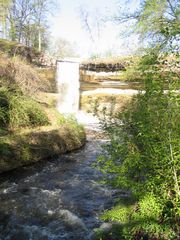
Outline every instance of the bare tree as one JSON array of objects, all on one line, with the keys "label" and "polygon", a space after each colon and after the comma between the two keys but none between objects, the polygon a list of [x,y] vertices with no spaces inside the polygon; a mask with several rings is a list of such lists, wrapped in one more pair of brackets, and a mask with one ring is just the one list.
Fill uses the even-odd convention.
[{"label": "bare tree", "polygon": [[9,0],[0,0],[0,21],[2,36],[2,38],[6,38],[7,32],[7,21],[8,9],[10,5],[11,1]]},{"label": "bare tree", "polygon": [[67,40],[62,38],[59,38],[55,40],[51,45],[48,50],[49,54],[55,58],[56,59],[61,59],[67,57],[77,57],[77,55],[75,49],[75,44],[72,43]]},{"label": "bare tree", "polygon": [[95,47],[96,51],[98,51],[98,45],[101,38],[101,34],[102,30],[104,27],[104,22],[102,17],[99,11],[97,10],[92,11],[94,12],[89,12],[86,8],[82,7],[80,7],[79,12],[82,24],[83,27],[89,36],[90,39],[92,43]]},{"label": "bare tree", "polygon": [[113,21],[119,24],[127,23],[131,23],[131,29],[137,33],[140,34],[143,39],[149,39],[157,41],[158,39],[162,40],[162,37],[166,41],[170,36],[171,40],[177,34],[177,30],[180,34],[180,13],[179,15],[180,9],[180,5],[178,0],[153,0],[155,1],[147,0],[142,0],[140,5],[136,9],[132,11],[131,8],[127,8],[129,0],[124,8],[120,8],[117,15],[113,17]]},{"label": "bare tree", "polygon": [[35,23],[37,27],[38,35],[38,49],[40,53],[42,49],[42,33],[44,29],[45,23],[46,15],[49,10],[49,2],[51,1],[45,0],[35,0],[34,3],[34,15]]},{"label": "bare tree", "polygon": [[[47,19],[48,15],[51,10],[55,11],[55,8],[52,7],[56,4],[56,0],[0,0],[0,18],[3,31],[3,38],[10,38],[10,40],[17,41],[21,43],[26,44],[30,46],[35,46],[40,52],[44,44],[43,39],[45,39],[46,33],[48,29],[47,24]],[[5,34],[5,30],[9,34]]]}]

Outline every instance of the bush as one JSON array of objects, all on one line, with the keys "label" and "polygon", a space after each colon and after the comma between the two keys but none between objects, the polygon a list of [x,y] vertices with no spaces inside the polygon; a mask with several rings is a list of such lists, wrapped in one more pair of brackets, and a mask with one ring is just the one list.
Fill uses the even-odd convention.
[{"label": "bush", "polygon": [[[138,208],[130,216],[128,225],[132,225],[130,233],[126,239],[176,239],[177,235],[180,216],[178,211],[180,202],[179,177],[180,168],[179,163],[180,158],[179,151],[180,127],[179,119],[180,119],[179,105],[180,97],[177,90],[179,85],[178,76],[173,72],[167,76],[163,74],[163,70],[158,66],[159,60],[156,55],[151,55],[143,58],[141,68],[146,79],[145,86],[145,94],[140,93],[133,100],[131,104],[123,113],[119,113],[116,117],[107,121],[102,121],[104,129],[108,132],[111,140],[109,145],[105,146],[108,155],[99,157],[99,168],[108,173],[114,174],[112,179],[106,181],[116,186],[122,188],[131,189],[133,194],[138,200]],[[164,91],[165,83],[168,83],[168,92]]]},{"label": "bush", "polygon": [[49,124],[48,119],[42,108],[38,103],[31,99],[23,95],[18,92],[13,91],[15,92],[10,91],[6,88],[0,88],[0,126],[1,128],[5,127],[9,128],[30,127],[40,126]]},{"label": "bush", "polygon": [[136,203],[128,206],[123,204],[116,206],[115,208],[104,213],[101,217],[102,220],[118,221],[120,223],[119,227],[116,227],[116,233],[112,232],[112,235],[127,240],[141,239],[166,240],[176,239],[177,236],[171,225],[165,222],[162,222],[163,209],[163,205],[160,199],[151,193],[148,193]]}]

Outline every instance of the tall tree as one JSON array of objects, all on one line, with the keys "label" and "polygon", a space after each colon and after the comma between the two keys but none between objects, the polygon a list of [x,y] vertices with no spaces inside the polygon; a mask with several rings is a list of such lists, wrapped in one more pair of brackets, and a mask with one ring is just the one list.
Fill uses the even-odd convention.
[{"label": "tall tree", "polygon": [[55,58],[56,59],[62,59],[68,57],[77,57],[76,50],[75,52],[76,45],[72,43],[65,39],[61,38],[57,38],[56,40],[51,43],[51,45],[48,50],[49,54]]},{"label": "tall tree", "polygon": [[[46,45],[44,41],[48,27],[47,26],[47,21],[48,15],[51,9],[55,10],[54,9],[55,0],[0,0],[1,20],[1,24],[3,29],[4,35],[3,33],[3,38],[9,38],[10,40],[17,41],[21,43],[26,44],[30,46],[35,46],[40,52],[45,45]],[[4,33],[6,29],[7,34]]]},{"label": "tall tree", "polygon": [[7,21],[8,9],[10,5],[11,1],[12,0],[0,0],[0,24],[2,28],[2,37],[5,38],[6,38],[7,25]]},{"label": "tall tree", "polygon": [[97,9],[91,12],[89,12],[86,8],[82,7],[81,7],[79,11],[80,16],[82,24],[83,27],[89,36],[90,41],[91,40],[93,48],[94,48],[94,54],[96,54],[96,55],[100,53],[99,49],[100,45],[100,41],[102,37],[102,30],[104,27],[104,22],[102,16],[102,15]]},{"label": "tall tree", "polygon": [[12,3],[9,9],[9,13],[8,17],[10,24],[10,37],[12,40],[16,40],[19,42],[23,43],[24,41],[24,31],[25,27],[28,23],[32,21],[32,16],[34,9],[33,0],[12,0]]},{"label": "tall tree", "polygon": [[170,42],[178,40],[180,32],[180,2],[177,0],[142,0],[140,6],[133,11],[129,10],[121,9],[118,14],[114,19],[117,22],[121,24],[125,22],[130,22],[134,24],[135,30],[140,36],[151,44],[155,43],[155,44],[159,43],[162,46],[166,47]]},{"label": "tall tree", "polygon": [[38,35],[38,49],[40,53],[42,49],[42,36],[44,29],[44,28],[46,25],[46,18],[48,11],[49,13],[50,4],[54,3],[52,2],[54,1],[44,0],[34,0],[34,11],[33,16],[34,14],[34,20],[37,27]]}]

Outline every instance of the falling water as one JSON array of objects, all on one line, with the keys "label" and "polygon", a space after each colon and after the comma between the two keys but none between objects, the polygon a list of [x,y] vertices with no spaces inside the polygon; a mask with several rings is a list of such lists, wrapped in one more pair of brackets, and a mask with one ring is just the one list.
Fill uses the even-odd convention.
[{"label": "falling water", "polygon": [[57,76],[56,80],[59,93],[59,99],[57,109],[62,113],[75,113],[78,111],[79,107],[79,64],[78,62],[68,61],[57,61]]}]

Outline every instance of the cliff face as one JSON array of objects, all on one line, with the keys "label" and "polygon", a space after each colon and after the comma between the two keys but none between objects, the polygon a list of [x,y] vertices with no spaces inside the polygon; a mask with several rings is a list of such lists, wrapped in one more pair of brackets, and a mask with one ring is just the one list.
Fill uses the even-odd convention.
[{"label": "cliff face", "polygon": [[83,61],[80,66],[81,71],[82,70],[100,72],[110,72],[125,71],[127,67],[134,65],[138,59],[138,57],[132,56],[128,56],[126,57],[119,57],[105,58],[101,58],[90,60]]},{"label": "cliff face", "polygon": [[80,80],[82,84],[100,84],[98,83],[105,81],[103,80],[110,81],[128,81],[128,79],[126,76],[129,69],[132,69],[138,60],[138,58],[136,57],[117,57],[115,58],[108,58],[102,59],[88,60],[81,63],[80,68]]}]

